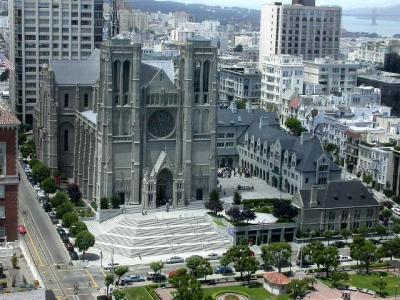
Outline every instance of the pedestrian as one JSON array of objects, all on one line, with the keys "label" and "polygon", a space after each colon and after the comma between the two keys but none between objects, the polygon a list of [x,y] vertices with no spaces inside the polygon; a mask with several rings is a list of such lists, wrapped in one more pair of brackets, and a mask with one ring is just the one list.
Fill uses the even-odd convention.
[{"label": "pedestrian", "polygon": [[138,255],[140,259],[141,260],[142,260],[140,252]]},{"label": "pedestrian", "polygon": [[92,286],[90,279],[88,282],[88,288],[91,288]]}]

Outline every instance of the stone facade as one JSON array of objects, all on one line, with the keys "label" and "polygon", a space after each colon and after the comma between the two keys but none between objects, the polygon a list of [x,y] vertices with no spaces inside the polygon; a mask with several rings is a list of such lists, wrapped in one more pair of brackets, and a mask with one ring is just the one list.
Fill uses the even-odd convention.
[{"label": "stone facade", "polygon": [[177,206],[182,206],[193,200],[204,200],[216,184],[216,50],[205,40],[189,40],[181,47],[176,78],[171,78],[164,70],[145,63],[141,56],[141,46],[118,36],[103,44],[88,62],[79,62],[71,72],[73,61],[60,66],[60,62],[53,62],[42,70],[41,91],[41,100],[35,112],[36,124],[34,130],[39,158],[54,171],[58,169],[78,183],[84,196],[90,200],[99,201],[101,197],[120,196],[126,205],[141,205],[146,208],[160,206],[168,201]]}]

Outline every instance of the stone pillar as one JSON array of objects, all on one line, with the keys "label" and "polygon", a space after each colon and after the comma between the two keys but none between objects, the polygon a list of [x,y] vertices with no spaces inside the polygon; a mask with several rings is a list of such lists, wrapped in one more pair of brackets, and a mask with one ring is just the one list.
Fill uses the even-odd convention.
[{"label": "stone pillar", "polygon": [[78,155],[79,159],[78,166],[78,184],[82,190],[83,184],[83,179],[84,165],[83,160],[84,162],[84,147],[85,137],[85,133],[83,129],[83,124],[81,121],[81,125],[79,128],[80,133],[79,146],[79,150]]},{"label": "stone pillar", "polygon": [[93,129],[89,129],[89,144],[88,171],[88,175],[87,177],[88,181],[87,194],[87,198],[88,200],[93,201],[94,178],[95,156],[95,133]]},{"label": "stone pillar", "polygon": [[131,105],[132,109],[131,116],[131,131],[133,136],[132,145],[131,178],[132,176],[131,185],[131,195],[130,204],[140,204],[142,172],[142,167],[141,162],[143,157],[142,148],[142,125],[145,121],[142,117],[142,111],[143,107],[141,99],[140,78],[141,56],[141,44],[134,44],[132,51],[132,60],[131,83]]},{"label": "stone pillar", "polygon": [[76,118],[75,121],[75,134],[74,153],[74,161],[73,176],[73,180],[76,184],[78,181],[79,166],[80,164],[79,157],[79,153],[80,133],[80,129],[81,127],[80,120]]},{"label": "stone pillar", "polygon": [[83,193],[87,199],[88,197],[88,165],[90,150],[89,144],[90,144],[89,130],[90,130],[86,125],[84,128],[84,139],[83,162],[82,160],[83,166],[83,172],[82,170],[83,176],[83,182],[82,187]]}]

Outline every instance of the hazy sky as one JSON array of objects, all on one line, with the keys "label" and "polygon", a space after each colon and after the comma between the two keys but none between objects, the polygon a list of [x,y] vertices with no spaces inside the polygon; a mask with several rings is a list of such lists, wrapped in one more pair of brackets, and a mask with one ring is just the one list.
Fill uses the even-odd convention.
[{"label": "hazy sky", "polygon": [[[372,7],[375,6],[387,6],[396,4],[400,4],[400,0],[387,0],[383,1],[373,0],[317,0],[317,5],[339,5],[345,8],[365,7],[368,6]],[[248,1],[240,0],[173,0],[175,1],[187,3],[199,3],[211,5],[232,6],[246,7],[255,8],[260,8],[264,4],[275,2],[272,0],[246,0]],[[289,0],[284,0],[280,2],[292,2]]]}]

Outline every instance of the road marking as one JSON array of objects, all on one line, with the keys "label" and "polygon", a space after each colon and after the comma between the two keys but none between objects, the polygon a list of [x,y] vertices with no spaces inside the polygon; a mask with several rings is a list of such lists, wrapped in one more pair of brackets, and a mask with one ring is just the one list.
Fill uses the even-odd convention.
[{"label": "road marking", "polygon": [[[40,255],[39,254],[38,250],[33,240],[31,235],[28,230],[27,234],[29,239],[31,243],[35,253],[39,262],[39,266],[37,267],[41,267],[45,266],[42,260]],[[24,226],[26,226],[24,220],[23,221]],[[27,228],[29,228],[28,226]]]},{"label": "road marking", "polygon": [[101,269],[100,270],[104,277],[106,277],[107,276],[105,272]]},{"label": "road marking", "polygon": [[97,282],[96,282],[91,274],[88,270],[85,270],[90,278],[91,281],[93,281],[95,289],[96,288],[98,287],[98,286]]}]

